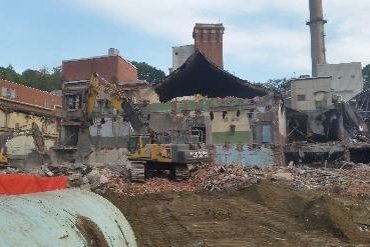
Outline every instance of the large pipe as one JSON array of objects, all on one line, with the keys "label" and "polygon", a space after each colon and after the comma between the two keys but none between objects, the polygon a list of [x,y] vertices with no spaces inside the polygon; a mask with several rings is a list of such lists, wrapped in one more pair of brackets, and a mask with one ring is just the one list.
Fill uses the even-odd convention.
[{"label": "large pipe", "polygon": [[306,24],[310,26],[311,38],[311,48],[312,70],[312,76],[317,78],[317,64],[326,64],[326,56],[325,39],[324,24],[328,22],[324,19],[322,3],[322,0],[309,0],[310,16],[310,21]]},{"label": "large pipe", "polygon": [[136,240],[132,229],[122,213],[112,204],[104,198],[90,192],[69,189],[57,191],[31,194],[18,196],[0,196],[0,237],[1,241],[0,246],[76,246],[136,246]]}]

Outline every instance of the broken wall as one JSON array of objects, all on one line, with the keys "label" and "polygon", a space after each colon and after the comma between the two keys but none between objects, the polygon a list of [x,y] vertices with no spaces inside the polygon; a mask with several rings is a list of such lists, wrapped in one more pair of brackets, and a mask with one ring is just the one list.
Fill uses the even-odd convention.
[{"label": "broken wall", "polygon": [[240,164],[248,166],[260,166],[275,163],[282,163],[284,159],[281,145],[285,143],[286,133],[286,118],[285,109],[281,99],[271,95],[263,97],[259,97],[252,100],[248,100],[236,98],[212,99],[197,96],[185,97],[166,103],[154,104],[147,106],[144,110],[145,114],[150,118],[150,125],[155,126],[155,130],[165,131],[165,130],[178,128],[187,129],[196,127],[200,128],[204,128],[206,144],[212,149],[214,153],[213,157],[216,164]]},{"label": "broken wall", "polygon": [[214,111],[210,112],[210,123],[212,135],[211,144],[233,143],[253,143],[253,135],[250,124],[248,116],[249,111],[245,110],[231,110],[229,111]]},{"label": "broken wall", "polygon": [[132,133],[130,124],[124,121],[122,117],[111,117],[95,118],[93,124],[89,128],[90,134],[92,138],[92,142],[96,149],[113,148],[121,148],[126,147],[130,134]]},{"label": "broken wall", "polygon": [[241,165],[248,167],[259,167],[277,164],[277,161],[281,159],[280,155],[273,150],[275,149],[271,146],[265,146],[238,144],[231,144],[227,145],[214,145],[210,148],[213,152],[213,159],[216,165],[228,165],[232,164]]}]

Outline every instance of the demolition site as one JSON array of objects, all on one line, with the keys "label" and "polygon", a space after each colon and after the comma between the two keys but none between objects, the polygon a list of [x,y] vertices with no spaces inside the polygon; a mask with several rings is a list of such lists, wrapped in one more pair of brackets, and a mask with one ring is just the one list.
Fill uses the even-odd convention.
[{"label": "demolition site", "polygon": [[0,79],[0,218],[2,246],[277,246],[370,246],[370,91],[363,89],[362,64],[358,62],[331,64],[327,63],[324,30],[325,22],[321,0],[309,0],[310,16],[312,74],[291,79],[288,83],[289,87],[282,93],[237,77],[224,69],[223,54],[223,36],[227,29],[223,24],[196,23],[193,30],[194,44],[172,47],[172,68],[164,79],[152,84],[138,78],[138,69],[120,54],[118,49],[110,48],[107,55],[62,61],[62,92],[50,93],[5,80]]}]

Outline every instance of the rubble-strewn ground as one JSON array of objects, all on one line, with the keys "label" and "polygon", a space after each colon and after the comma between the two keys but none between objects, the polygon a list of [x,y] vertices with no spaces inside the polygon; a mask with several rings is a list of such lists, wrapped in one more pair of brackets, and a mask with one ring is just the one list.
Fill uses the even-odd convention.
[{"label": "rubble-strewn ground", "polygon": [[[235,165],[225,166],[208,165],[199,167],[193,167],[190,179],[182,182],[170,181],[159,174],[142,184],[132,184],[125,178],[123,167],[111,166],[91,166],[80,164],[66,164],[59,166],[46,166],[26,172],[48,176],[61,175],[68,175],[71,185],[94,191],[103,195],[121,209],[132,225],[138,240],[139,246],[370,246],[370,165],[348,165],[342,169],[311,168],[306,166],[294,167],[271,166],[263,168],[247,168]],[[23,172],[16,169],[2,169],[3,173]]]}]

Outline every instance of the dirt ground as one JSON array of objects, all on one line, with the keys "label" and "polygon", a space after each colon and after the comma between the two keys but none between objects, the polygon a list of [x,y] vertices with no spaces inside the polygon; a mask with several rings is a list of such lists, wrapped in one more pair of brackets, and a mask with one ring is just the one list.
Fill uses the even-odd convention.
[{"label": "dirt ground", "polygon": [[236,191],[216,192],[165,192],[133,196],[123,196],[110,191],[106,192],[105,197],[112,201],[123,212],[130,222],[136,235],[139,246],[192,246],[196,247],[207,246],[364,246],[370,246],[370,202],[359,198],[330,195],[317,192],[295,189],[287,184],[275,183],[268,181],[261,182]]}]

